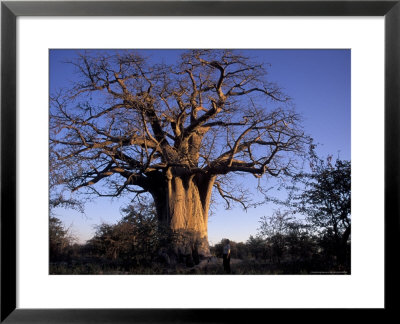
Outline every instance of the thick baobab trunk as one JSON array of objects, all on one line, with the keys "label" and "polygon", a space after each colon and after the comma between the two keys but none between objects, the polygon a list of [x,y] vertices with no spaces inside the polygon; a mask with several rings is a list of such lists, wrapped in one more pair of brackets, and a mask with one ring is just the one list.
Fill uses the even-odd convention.
[{"label": "thick baobab trunk", "polygon": [[208,240],[208,231],[207,227],[208,221],[208,214],[213,184],[216,177],[202,174],[193,174],[189,175],[186,173],[179,174],[179,170],[169,169],[165,175],[165,187],[161,192],[163,197],[160,195],[154,196],[160,220],[167,224],[172,231],[176,234],[176,241],[173,248],[176,254],[180,256],[185,255],[198,255],[204,257],[210,256]]},{"label": "thick baobab trunk", "polygon": [[182,177],[170,177],[168,180],[168,212],[170,228],[181,236],[183,242],[181,249],[186,249],[185,253],[190,252],[186,250],[196,249],[199,254],[205,256],[210,255],[208,240],[208,213],[213,180],[198,176],[193,175]]}]

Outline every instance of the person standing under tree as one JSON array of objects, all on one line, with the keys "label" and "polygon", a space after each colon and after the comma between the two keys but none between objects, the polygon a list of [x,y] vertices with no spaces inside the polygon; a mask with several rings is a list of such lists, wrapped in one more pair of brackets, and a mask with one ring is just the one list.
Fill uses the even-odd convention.
[{"label": "person standing under tree", "polygon": [[230,241],[227,239],[223,248],[223,265],[225,273],[231,273],[230,264]]}]

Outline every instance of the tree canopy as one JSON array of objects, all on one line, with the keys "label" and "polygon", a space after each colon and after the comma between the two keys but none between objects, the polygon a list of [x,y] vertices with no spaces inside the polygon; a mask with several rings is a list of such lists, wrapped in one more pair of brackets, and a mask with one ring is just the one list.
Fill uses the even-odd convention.
[{"label": "tree canopy", "polygon": [[[123,51],[115,54],[81,53],[76,60],[71,61],[78,73],[74,86],[67,91],[51,94],[51,151],[61,163],[56,170],[63,173],[63,178],[73,191],[83,187],[100,195],[116,196],[126,190],[135,192],[148,191],[151,186],[151,174],[161,170],[166,172],[173,166],[181,173],[218,175],[233,172],[246,172],[258,177],[265,174],[275,176],[291,171],[292,161],[286,153],[299,151],[306,138],[299,125],[299,116],[287,106],[289,99],[276,84],[266,80],[267,73],[263,64],[253,62],[248,58],[231,51],[195,50],[184,53],[176,65],[168,66],[163,64],[149,65],[144,58],[131,51]],[[231,198],[217,180],[214,185],[224,198]],[[101,181],[103,186],[93,186]],[[281,107],[272,103],[282,103]]]}]

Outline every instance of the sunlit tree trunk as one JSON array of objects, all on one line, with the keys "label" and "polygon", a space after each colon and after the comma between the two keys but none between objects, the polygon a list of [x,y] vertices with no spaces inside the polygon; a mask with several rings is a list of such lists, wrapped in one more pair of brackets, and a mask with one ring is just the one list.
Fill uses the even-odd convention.
[{"label": "sunlit tree trunk", "polygon": [[[159,220],[168,226],[178,237],[175,248],[177,254],[187,255],[193,253],[194,248],[202,257],[210,255],[208,240],[208,215],[213,184],[216,177],[202,174],[183,174],[179,168],[171,168],[166,173],[165,190],[158,190],[158,196],[153,195],[158,215]],[[159,197],[162,193],[165,197]]]}]

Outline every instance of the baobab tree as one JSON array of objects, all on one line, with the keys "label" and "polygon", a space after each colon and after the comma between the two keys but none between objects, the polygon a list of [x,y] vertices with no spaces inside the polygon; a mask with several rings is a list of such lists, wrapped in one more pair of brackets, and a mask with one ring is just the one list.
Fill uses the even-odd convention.
[{"label": "baobab tree", "polygon": [[68,63],[74,65],[78,74],[71,89],[50,95],[50,157],[56,165],[51,168],[70,190],[115,198],[127,192],[133,196],[148,193],[153,197],[159,221],[174,231],[184,233],[193,246],[197,246],[201,255],[209,254],[207,235],[208,216],[213,189],[228,202],[233,200],[245,204],[244,198],[224,186],[224,179],[232,174],[247,174],[257,177],[278,177],[290,174],[297,156],[303,152],[304,145],[308,140],[301,128],[299,118],[289,104],[290,100],[276,84],[268,81],[266,67],[237,52],[228,50],[191,50],[182,54],[178,62],[172,65],[156,64],[132,51],[102,52],[91,51],[77,54],[77,58]]}]

